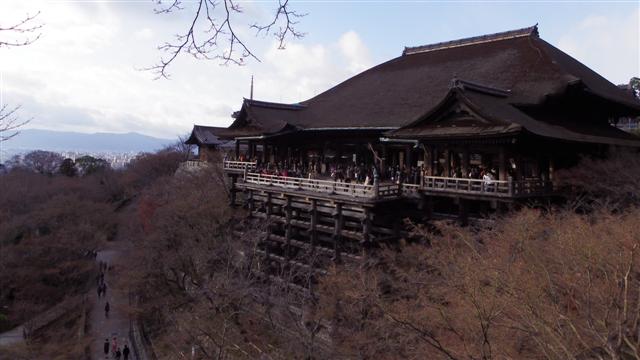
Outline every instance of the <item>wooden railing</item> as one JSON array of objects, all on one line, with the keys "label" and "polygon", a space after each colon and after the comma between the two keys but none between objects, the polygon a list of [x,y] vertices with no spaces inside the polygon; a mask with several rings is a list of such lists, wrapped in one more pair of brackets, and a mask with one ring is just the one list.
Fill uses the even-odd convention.
[{"label": "wooden railing", "polygon": [[499,195],[505,196],[510,194],[511,189],[509,181],[499,180],[489,180],[462,178],[439,177],[429,176],[424,177],[424,188],[431,191],[484,194]]},{"label": "wooden railing", "polygon": [[183,166],[190,169],[193,168],[199,168],[207,165],[207,162],[202,160],[188,160],[184,162],[183,161],[182,166]]},{"label": "wooden railing", "polygon": [[406,196],[416,196],[422,191],[477,195],[497,197],[510,197],[544,195],[552,193],[553,187],[551,182],[538,179],[528,179],[516,181],[511,180],[490,180],[426,176],[421,184],[396,184],[390,183],[367,185],[355,183],[339,182],[328,180],[322,180],[253,173],[246,171],[243,177],[244,182],[252,184],[278,187],[337,195],[342,195],[363,198],[377,199],[397,197],[401,195]]},{"label": "wooden railing", "polygon": [[497,196],[525,196],[547,194],[553,192],[553,186],[551,182],[538,179],[528,179],[515,181],[511,179],[507,180],[489,180],[461,178],[439,177],[428,176],[424,178],[423,189],[431,191],[436,191],[484,195]]},{"label": "wooden railing", "polygon": [[224,161],[224,170],[229,171],[237,171],[241,172],[245,170],[245,169],[249,171],[255,171],[257,167],[257,162],[235,161]]},{"label": "wooden railing", "polygon": [[291,189],[326,193],[329,194],[351,196],[361,198],[381,198],[398,196],[400,193],[400,186],[392,184],[381,184],[367,185],[355,183],[351,183],[293,177],[288,177],[255,173],[247,173],[243,180],[247,183],[270,186],[274,186]]}]

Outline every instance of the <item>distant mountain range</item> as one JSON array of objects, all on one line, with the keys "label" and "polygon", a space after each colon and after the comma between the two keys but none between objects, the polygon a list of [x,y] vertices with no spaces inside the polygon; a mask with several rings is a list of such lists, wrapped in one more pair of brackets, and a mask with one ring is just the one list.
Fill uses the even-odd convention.
[{"label": "distant mountain range", "polygon": [[133,132],[127,133],[95,133],[91,134],[74,132],[67,132],[33,129],[26,129],[20,131],[19,135],[7,141],[2,143],[2,150],[7,151],[41,150],[54,151],[69,151],[95,153],[100,152],[146,152],[158,150],[176,141],[176,139],[165,139],[152,137]]}]

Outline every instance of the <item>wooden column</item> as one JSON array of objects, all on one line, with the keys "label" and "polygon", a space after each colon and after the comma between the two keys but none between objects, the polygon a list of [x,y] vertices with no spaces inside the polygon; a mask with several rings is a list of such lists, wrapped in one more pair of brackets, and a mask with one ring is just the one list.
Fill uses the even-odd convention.
[{"label": "wooden column", "polygon": [[439,160],[438,149],[436,146],[430,146],[430,153],[431,157],[430,166],[430,175],[432,176],[436,176],[438,169],[438,164]]},{"label": "wooden column", "polygon": [[267,194],[267,197],[265,205],[265,211],[267,219],[269,221],[272,214],[272,195],[269,191]]},{"label": "wooden column", "polygon": [[386,179],[388,175],[387,173],[387,169],[388,159],[387,160],[388,154],[388,149],[387,145],[382,145],[382,157],[381,155],[382,160],[380,166],[380,172],[381,178]]},{"label": "wooden column", "polygon": [[285,232],[286,246],[285,255],[287,259],[291,259],[291,248],[292,226],[291,224],[292,216],[291,196],[287,195],[286,197],[285,214]]},{"label": "wooden column", "polygon": [[469,221],[468,222],[469,214],[469,201],[465,199],[459,198],[458,200],[459,210],[458,219],[461,225],[463,226],[467,226]]},{"label": "wooden column", "polygon": [[504,145],[501,145],[499,148],[498,158],[499,166],[499,180],[507,180],[508,174],[507,168],[506,149]]},{"label": "wooden column", "polygon": [[315,199],[311,199],[311,214],[310,212],[311,217],[310,222],[309,235],[311,243],[311,249],[312,255],[315,251],[315,248],[317,240],[317,234],[316,230],[317,222],[317,200]]},{"label": "wooden column", "polygon": [[252,216],[254,209],[253,190],[249,190],[248,201],[247,200],[248,204],[249,216]]},{"label": "wooden column", "polygon": [[412,146],[410,146],[406,148],[406,166],[408,169],[412,167],[413,160],[412,151]]},{"label": "wooden column", "polygon": [[263,141],[262,144],[262,163],[265,164],[266,164],[268,160],[267,153],[267,145],[266,141]]},{"label": "wooden column", "polygon": [[444,172],[443,176],[448,177],[452,176],[451,175],[451,152],[447,147],[444,151],[444,157],[445,161],[444,166]]},{"label": "wooden column", "polygon": [[334,262],[341,263],[340,245],[342,240],[342,229],[344,220],[342,214],[342,204],[337,202],[334,215],[334,232],[333,236],[334,250]]},{"label": "wooden column", "polygon": [[363,242],[365,243],[369,243],[370,241],[371,225],[370,214],[370,210],[368,207],[364,207],[364,217],[362,221],[363,229]]},{"label": "wooden column", "polygon": [[236,140],[235,143],[235,154],[236,160],[238,160],[240,155],[240,140]]},{"label": "wooden column", "polygon": [[464,178],[468,178],[470,170],[470,153],[469,148],[470,147],[466,146],[463,148],[462,157],[462,161],[461,165],[462,177]]},{"label": "wooden column", "polygon": [[237,189],[235,183],[236,185],[237,179],[237,175],[233,174],[231,175],[230,176],[231,180],[230,193],[230,204],[231,206],[235,206],[236,199],[236,195]]}]

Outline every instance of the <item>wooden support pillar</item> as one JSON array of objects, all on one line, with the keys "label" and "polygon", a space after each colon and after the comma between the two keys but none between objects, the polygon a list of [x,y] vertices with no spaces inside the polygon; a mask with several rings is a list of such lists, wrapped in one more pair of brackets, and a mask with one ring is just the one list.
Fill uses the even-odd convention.
[{"label": "wooden support pillar", "polygon": [[315,248],[317,240],[317,233],[316,229],[318,217],[317,212],[317,200],[315,199],[311,199],[311,216],[310,223],[309,234],[311,245],[311,249],[312,255],[315,251]]},{"label": "wooden support pillar", "polygon": [[287,259],[291,259],[291,249],[292,227],[291,223],[292,215],[291,196],[287,195],[286,198],[286,204],[284,209],[285,211],[285,232],[286,246],[285,255]]},{"label": "wooden support pillar", "polygon": [[445,161],[444,166],[444,172],[443,176],[448,177],[452,176],[451,175],[451,151],[447,148],[443,151]]},{"label": "wooden support pillar", "polygon": [[235,143],[235,154],[236,160],[238,160],[240,156],[240,140],[236,140]]},{"label": "wooden support pillar", "polygon": [[465,146],[462,153],[462,162],[461,164],[462,178],[467,178],[469,177],[470,169],[470,151],[468,146]]},{"label": "wooden support pillar", "polygon": [[364,243],[368,243],[370,242],[371,228],[370,210],[368,207],[364,207],[364,217],[362,221],[363,230],[363,241]]},{"label": "wooden support pillar", "polygon": [[498,159],[499,165],[499,179],[497,180],[507,180],[508,174],[507,168],[506,149],[504,145],[503,145],[499,147]]},{"label": "wooden support pillar", "polygon": [[232,207],[235,206],[236,201],[236,197],[237,187],[236,189],[237,175],[235,174],[231,174],[233,175],[230,175],[231,180],[230,191],[230,204]]},{"label": "wooden support pillar", "polygon": [[255,155],[254,150],[254,144],[252,141],[248,141],[248,156],[247,156],[249,161],[251,161]]},{"label": "wooden support pillar", "polygon": [[268,160],[267,153],[267,145],[266,141],[262,141],[262,163],[265,164],[266,164]]},{"label": "wooden support pillar", "polygon": [[387,173],[387,169],[388,159],[387,160],[388,154],[388,148],[386,144],[382,146],[382,153],[380,167],[380,174],[383,179],[386,179],[388,175]]},{"label": "wooden support pillar", "polygon": [[341,252],[340,246],[342,239],[342,231],[344,220],[342,214],[342,204],[337,202],[334,215],[334,232],[333,236],[334,250],[334,261],[340,264],[341,260]]},{"label": "wooden support pillar", "polygon": [[272,214],[272,195],[269,191],[267,194],[267,197],[265,205],[265,211],[267,218],[269,221]]},{"label": "wooden support pillar", "polygon": [[253,190],[249,190],[249,193],[247,203],[249,212],[249,216],[252,216],[254,209]]},{"label": "wooden support pillar", "polygon": [[437,175],[439,162],[438,148],[434,146],[430,146],[430,155],[431,159],[430,164],[430,174],[431,176],[435,176]]},{"label": "wooden support pillar", "polygon": [[469,222],[469,201],[465,199],[460,198],[458,202],[459,210],[458,219],[460,223],[461,226],[467,226]]},{"label": "wooden support pillar", "polygon": [[432,196],[425,196],[424,199],[424,212],[428,220],[433,218],[434,208],[434,200]]},{"label": "wooden support pillar", "polygon": [[408,146],[406,149],[406,166],[409,170],[412,166],[413,160],[412,151],[413,153],[412,146]]}]

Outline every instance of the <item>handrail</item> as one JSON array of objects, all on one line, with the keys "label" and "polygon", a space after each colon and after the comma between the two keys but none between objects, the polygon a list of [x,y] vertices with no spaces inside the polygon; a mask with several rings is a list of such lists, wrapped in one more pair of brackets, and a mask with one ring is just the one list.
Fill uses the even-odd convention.
[{"label": "handrail", "polygon": [[257,167],[257,161],[250,162],[244,161],[224,161],[223,166],[224,170],[244,170],[245,168],[249,170],[255,170]]},{"label": "handrail", "polygon": [[367,185],[355,183],[338,182],[336,181],[312,179],[255,173],[247,173],[244,178],[244,182],[261,185],[275,186],[299,190],[303,190],[364,198],[371,198],[390,197],[399,195],[399,186],[391,184],[379,184]]},{"label": "handrail", "polygon": [[381,184],[376,182],[372,185],[325,180],[264,174],[248,172],[245,167],[244,182],[259,185],[274,186],[298,190],[302,190],[332,194],[352,196],[360,198],[375,198],[396,197],[402,195],[416,195],[422,191],[457,193],[506,197],[521,196],[542,195],[551,193],[553,189],[553,183],[540,179],[510,180],[491,180],[464,178],[425,176],[422,180],[422,184],[397,184],[389,183]]}]

